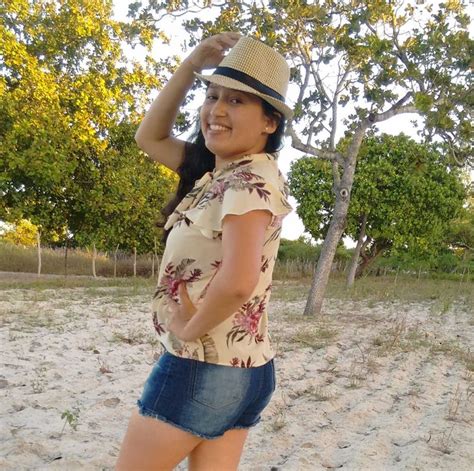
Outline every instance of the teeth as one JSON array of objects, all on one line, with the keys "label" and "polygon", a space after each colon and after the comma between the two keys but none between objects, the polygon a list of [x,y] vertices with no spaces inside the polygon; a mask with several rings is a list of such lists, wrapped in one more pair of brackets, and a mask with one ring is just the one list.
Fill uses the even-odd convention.
[{"label": "teeth", "polygon": [[224,131],[229,129],[229,128],[222,126],[214,124],[210,124],[209,127],[211,130],[220,131]]}]

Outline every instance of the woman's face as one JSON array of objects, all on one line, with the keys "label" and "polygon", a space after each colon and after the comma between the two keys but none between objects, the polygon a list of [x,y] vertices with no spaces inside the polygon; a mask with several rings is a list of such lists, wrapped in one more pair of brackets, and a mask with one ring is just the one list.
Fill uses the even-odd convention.
[{"label": "woman's face", "polygon": [[275,131],[277,127],[276,121],[268,117],[264,113],[261,99],[252,94],[223,87],[211,83],[206,92],[206,97],[200,111],[201,129],[205,139],[206,147],[215,154],[217,158],[231,160],[247,154],[263,152],[269,135]]}]

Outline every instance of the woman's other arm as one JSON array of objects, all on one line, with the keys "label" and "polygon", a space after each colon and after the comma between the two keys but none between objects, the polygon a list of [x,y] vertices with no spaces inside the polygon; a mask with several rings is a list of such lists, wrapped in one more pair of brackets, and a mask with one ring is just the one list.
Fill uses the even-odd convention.
[{"label": "woman's other arm", "polygon": [[206,68],[216,67],[222,59],[224,52],[235,44],[240,36],[238,33],[227,32],[210,37],[201,42],[181,64],[160,92],[145,115],[135,135],[135,139],[138,145],[152,160],[157,161],[176,172],[184,157],[184,151],[185,141],[175,138],[171,134],[180,107],[195,78],[193,72],[199,72]]},{"label": "woman's other arm", "polygon": [[192,341],[202,336],[236,312],[251,296],[259,279],[261,267],[261,260],[266,229],[271,222],[272,214],[266,210],[253,210],[241,215],[228,214],[224,217],[222,238],[223,256],[221,267],[211,283],[202,302],[193,316],[187,323],[180,338],[185,341]]}]

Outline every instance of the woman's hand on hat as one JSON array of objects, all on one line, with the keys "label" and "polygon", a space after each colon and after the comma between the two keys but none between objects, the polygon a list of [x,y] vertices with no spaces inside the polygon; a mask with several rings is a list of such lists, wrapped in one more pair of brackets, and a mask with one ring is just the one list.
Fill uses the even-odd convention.
[{"label": "woman's hand on hat", "polygon": [[242,35],[240,33],[232,32],[223,32],[205,39],[199,44],[185,60],[192,65],[195,71],[199,72],[205,69],[209,69],[217,67],[224,57],[226,50],[230,49],[235,45]]},{"label": "woman's hand on hat", "polygon": [[189,297],[185,281],[181,281],[178,286],[178,294],[181,304],[179,304],[172,299],[169,300],[168,306],[169,312],[172,313],[167,325],[168,330],[174,334],[178,338],[180,338],[187,323],[196,312],[197,309]]}]

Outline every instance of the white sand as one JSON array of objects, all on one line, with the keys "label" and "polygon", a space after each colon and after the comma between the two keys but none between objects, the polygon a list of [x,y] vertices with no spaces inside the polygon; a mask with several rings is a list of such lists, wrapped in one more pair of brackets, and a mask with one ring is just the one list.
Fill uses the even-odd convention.
[{"label": "white sand", "polygon": [[[316,320],[306,320],[300,317],[306,302],[270,302],[270,331],[279,351],[276,360],[277,390],[259,425],[251,430],[240,465],[240,470],[318,470],[338,468],[353,470],[468,470],[474,468],[473,421],[474,374],[466,366],[467,351],[473,344],[473,317],[461,304],[453,304],[445,314],[438,313],[432,302],[414,303],[361,303],[327,299],[324,305],[325,316]],[[113,469],[129,416],[151,367],[161,350],[154,333],[149,312],[149,293],[120,288],[78,288],[39,291],[19,289],[1,291],[0,326],[1,369],[0,374],[0,469],[10,470],[33,469]],[[78,416],[76,431],[60,417],[67,410]],[[275,282],[275,291],[284,289],[280,283]],[[186,470],[185,460],[177,469]]]}]

